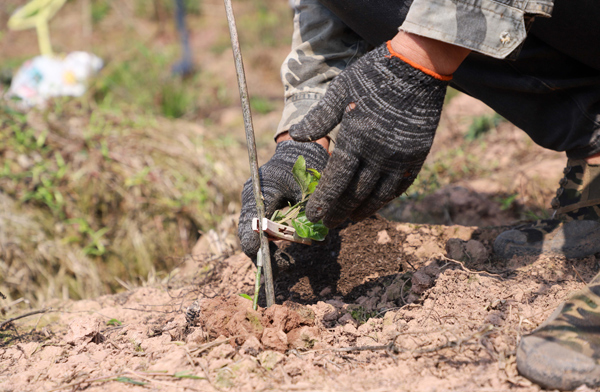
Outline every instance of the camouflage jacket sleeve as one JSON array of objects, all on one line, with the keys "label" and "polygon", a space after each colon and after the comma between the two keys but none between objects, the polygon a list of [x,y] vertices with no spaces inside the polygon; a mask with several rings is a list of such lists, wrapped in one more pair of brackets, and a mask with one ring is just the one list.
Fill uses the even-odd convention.
[{"label": "camouflage jacket sleeve", "polygon": [[[275,136],[287,131],[291,126],[299,122],[309,110],[323,95],[330,81],[355,60],[368,51],[368,44],[351,30],[338,18],[316,0],[290,0],[294,13],[294,31],[292,41],[292,49],[282,65],[281,73],[285,94],[285,104],[282,117]],[[334,140],[336,131],[334,130],[329,136]]]},{"label": "camouflage jacket sleeve", "polygon": [[413,0],[406,18],[400,29],[407,32],[449,43],[476,51],[495,58],[505,58],[516,52],[526,37],[528,24],[535,16],[550,17],[553,9],[554,0]]}]

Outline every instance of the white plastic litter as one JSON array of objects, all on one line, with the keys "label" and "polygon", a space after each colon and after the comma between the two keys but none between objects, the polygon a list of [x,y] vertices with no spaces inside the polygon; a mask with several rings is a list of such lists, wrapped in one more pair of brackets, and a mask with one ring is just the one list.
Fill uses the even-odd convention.
[{"label": "white plastic litter", "polygon": [[47,56],[41,55],[27,61],[22,65],[14,76],[6,97],[10,99],[16,98],[21,100],[21,104],[25,107],[43,107],[48,98],[60,96],[80,96],[85,93],[87,80],[102,68],[103,62],[100,58],[90,53],[77,51],[68,54],[64,57]]}]

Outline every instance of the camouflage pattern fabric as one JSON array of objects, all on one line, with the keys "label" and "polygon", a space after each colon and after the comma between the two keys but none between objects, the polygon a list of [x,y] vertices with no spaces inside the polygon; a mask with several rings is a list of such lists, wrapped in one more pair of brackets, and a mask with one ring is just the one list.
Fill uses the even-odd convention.
[{"label": "camouflage pattern fabric", "polygon": [[407,32],[460,46],[496,58],[505,58],[517,49],[525,39],[527,34],[526,21],[536,16],[550,17],[553,9],[554,0],[413,0],[406,18],[400,29]]},{"label": "camouflage pattern fabric", "polygon": [[522,338],[517,351],[517,366],[522,375],[550,389],[572,390],[583,384],[593,388],[600,386],[600,274],[598,274],[587,287],[573,294],[569,299],[559,306],[551,316],[535,331],[531,334]]},{"label": "camouflage pattern fabric", "polygon": [[[294,13],[294,31],[292,39],[292,50],[285,60],[281,68],[281,76],[285,93],[285,107],[275,137],[284,132],[288,131],[291,125],[298,124],[311,107],[322,98],[330,81],[341,72],[370,49],[368,44],[349,28],[331,12],[316,0],[290,0]],[[334,142],[337,129],[328,135]]]},{"label": "camouflage pattern fabric", "polygon": [[[281,67],[281,76],[285,93],[285,105],[275,137],[289,130],[290,126],[298,123],[316,102],[320,100],[332,79],[372,48],[336,16],[317,0],[290,0],[290,5],[294,11],[294,29],[291,51]],[[526,37],[526,21],[535,16],[550,17],[553,7],[553,0],[414,0],[405,21],[399,29],[468,48],[496,58],[504,58],[515,51]],[[328,135],[334,142],[337,131],[337,127]]]},{"label": "camouflage pattern fabric", "polygon": [[552,201],[552,206],[556,211],[557,215],[564,216],[564,220],[568,221],[573,220],[600,220],[600,165],[589,165],[583,160],[569,160],[564,171],[565,176],[560,181],[560,187],[557,191],[557,195]]}]

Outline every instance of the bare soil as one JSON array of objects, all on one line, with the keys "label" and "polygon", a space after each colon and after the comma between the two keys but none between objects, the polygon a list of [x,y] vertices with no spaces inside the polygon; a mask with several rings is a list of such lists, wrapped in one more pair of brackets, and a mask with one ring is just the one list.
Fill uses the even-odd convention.
[{"label": "bare soil", "polygon": [[[2,333],[5,343],[0,350],[0,387],[3,391],[100,390],[268,390],[475,390],[506,390],[537,391],[541,389],[517,374],[514,350],[520,337],[535,328],[571,291],[581,288],[598,270],[598,259],[593,256],[579,261],[547,256],[514,259],[501,263],[490,254],[490,240],[499,230],[461,226],[418,225],[390,222],[378,216],[359,223],[350,223],[331,234],[329,244],[314,247],[286,246],[285,251],[293,261],[276,279],[278,305],[253,311],[250,301],[237,294],[253,292],[254,264],[243,254],[217,258],[188,257],[169,280],[154,287],[145,287],[92,300],[57,303],[47,313],[7,325]],[[447,252],[463,261],[448,258]]]}]

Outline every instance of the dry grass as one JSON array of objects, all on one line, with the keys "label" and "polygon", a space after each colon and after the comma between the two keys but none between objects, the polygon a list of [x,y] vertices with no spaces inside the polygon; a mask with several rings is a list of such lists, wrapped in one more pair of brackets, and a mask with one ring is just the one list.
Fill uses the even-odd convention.
[{"label": "dry grass", "polygon": [[199,230],[207,230],[215,225],[223,215],[238,210],[239,188],[246,178],[244,168],[230,162],[237,160],[225,145],[207,135],[202,127],[191,123],[167,121],[131,113],[120,113],[86,109],[74,101],[68,104],[54,105],[44,112],[31,112],[26,116],[6,109],[0,124],[0,154],[3,158],[4,167],[0,174],[0,186],[3,190],[1,245],[3,249],[0,270],[11,297],[26,296],[39,300],[55,297],[88,298],[119,287],[115,278],[135,283],[174,266],[170,256],[185,256],[197,239]]}]

